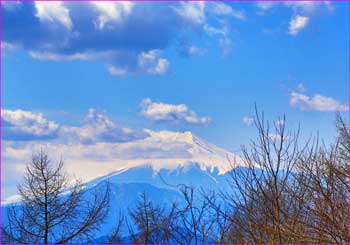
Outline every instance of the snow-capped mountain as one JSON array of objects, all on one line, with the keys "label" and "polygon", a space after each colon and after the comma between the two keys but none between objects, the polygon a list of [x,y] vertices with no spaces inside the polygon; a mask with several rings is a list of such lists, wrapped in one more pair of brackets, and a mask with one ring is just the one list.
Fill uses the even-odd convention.
[{"label": "snow-capped mountain", "polygon": [[150,136],[142,140],[145,145],[149,145],[144,149],[153,149],[154,155],[159,154],[158,157],[151,157],[149,164],[155,169],[167,168],[174,169],[180,165],[185,166],[192,163],[197,163],[202,170],[218,171],[221,175],[232,168],[230,161],[238,158],[232,153],[207,142],[204,140],[194,135],[190,132],[180,132],[164,131],[156,132],[148,130],[146,131]]},{"label": "snow-capped mountain", "polygon": [[[64,156],[66,164],[66,170],[82,180],[90,187],[106,179],[114,183],[148,183],[154,186],[162,188],[169,188],[169,185],[186,184],[216,188],[220,186],[226,172],[231,169],[234,162],[240,163],[240,159],[233,153],[211,144],[189,132],[158,131],[144,130],[145,137],[126,142],[99,142],[95,144],[76,144],[70,145],[66,143],[59,142],[53,143],[49,146],[35,145],[28,144],[17,150],[11,148],[11,152],[6,152],[7,148],[5,146],[5,155],[23,156],[21,159],[11,158],[15,165],[17,161],[26,162],[22,159],[29,159],[34,149],[48,149],[55,154],[60,154]],[[4,199],[2,204],[17,200],[12,197]]]},{"label": "snow-capped mountain", "polygon": [[181,184],[191,185],[195,187],[201,187],[217,189],[224,186],[227,178],[226,173],[233,168],[234,162],[240,162],[239,157],[232,153],[205,141],[189,132],[184,133],[165,131],[158,132],[148,131],[151,136],[138,142],[133,142],[133,147],[127,147],[128,151],[133,148],[142,149],[144,153],[142,159],[139,151],[137,159],[131,159],[122,167],[103,176],[90,180],[86,185],[90,187],[104,180],[108,180],[109,182],[118,184],[123,183],[147,183],[160,188],[174,188],[174,186]]},{"label": "snow-capped mountain", "polygon": [[[224,190],[229,187],[229,171],[233,168],[232,163],[233,159],[239,160],[239,158],[232,153],[207,142],[189,132],[179,133],[166,131],[160,132],[154,132],[150,131],[150,137],[136,143],[132,147],[144,150],[143,158],[136,159],[130,159],[130,162],[119,169],[85,183],[87,189],[92,190],[109,181],[111,188],[112,213],[104,226],[111,228],[119,211],[127,213],[129,209],[133,207],[139,199],[141,193],[145,193],[147,197],[156,203],[166,205],[174,201],[181,203],[183,200],[179,190],[179,185],[185,185],[217,191]],[[128,149],[133,148],[129,145]]]}]

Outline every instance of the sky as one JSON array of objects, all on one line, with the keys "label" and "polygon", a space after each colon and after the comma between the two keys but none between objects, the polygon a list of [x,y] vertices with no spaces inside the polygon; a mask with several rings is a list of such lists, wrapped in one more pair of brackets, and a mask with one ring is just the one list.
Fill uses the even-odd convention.
[{"label": "sky", "polygon": [[[266,118],[276,122],[285,114],[287,127],[295,130],[300,124],[302,137],[319,134],[327,143],[335,138],[335,112],[340,111],[345,118],[348,114],[348,52],[349,34],[348,3],[316,2],[167,2],[160,3],[136,2],[1,2],[2,12],[2,78],[2,165],[3,197],[7,198],[15,193],[15,188],[33,152],[43,147],[53,153],[53,157],[62,157],[72,162],[70,171],[80,177],[82,165],[90,177],[99,169],[110,170],[105,167],[116,159],[153,158],[178,158],[181,152],[177,147],[184,132],[188,131],[213,144],[233,152],[256,137],[253,118],[256,104],[259,111],[264,111]],[[150,142],[164,142],[166,146],[151,146]],[[127,156],[118,158],[114,152]]]}]

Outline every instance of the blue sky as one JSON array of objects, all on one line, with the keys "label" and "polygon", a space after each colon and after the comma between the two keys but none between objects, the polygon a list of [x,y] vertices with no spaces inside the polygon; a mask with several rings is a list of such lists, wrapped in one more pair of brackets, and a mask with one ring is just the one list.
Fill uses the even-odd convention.
[{"label": "blue sky", "polygon": [[144,129],[176,131],[190,131],[210,142],[232,151],[236,150],[256,135],[250,119],[254,114],[254,102],[272,121],[285,113],[289,127],[294,128],[300,123],[305,136],[317,132],[327,141],[334,139],[334,127],[335,111],[341,111],[345,117],[348,112],[348,3],[312,2],[210,3],[198,2],[144,3],[116,2],[92,3],[56,2],[2,3],[2,94],[3,122],[4,156],[10,167],[8,173],[17,173],[12,167],[28,156],[24,149],[32,149],[29,144],[96,144],[100,142],[130,142],[148,136]]}]

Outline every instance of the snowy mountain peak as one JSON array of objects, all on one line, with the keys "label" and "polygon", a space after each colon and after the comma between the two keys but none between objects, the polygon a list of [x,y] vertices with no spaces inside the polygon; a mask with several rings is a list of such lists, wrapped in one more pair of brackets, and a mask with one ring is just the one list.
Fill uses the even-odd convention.
[{"label": "snowy mountain peak", "polygon": [[151,165],[156,171],[162,168],[174,169],[179,166],[183,166],[195,164],[199,165],[202,170],[216,171],[217,169],[221,175],[222,174],[232,169],[232,161],[239,161],[239,158],[234,154],[221,148],[207,142],[199,137],[188,131],[184,132],[162,131],[157,132],[149,130],[144,130],[149,136],[141,140],[137,143],[142,149],[142,160],[138,157],[130,160],[128,163],[128,167],[133,167],[143,165]]}]

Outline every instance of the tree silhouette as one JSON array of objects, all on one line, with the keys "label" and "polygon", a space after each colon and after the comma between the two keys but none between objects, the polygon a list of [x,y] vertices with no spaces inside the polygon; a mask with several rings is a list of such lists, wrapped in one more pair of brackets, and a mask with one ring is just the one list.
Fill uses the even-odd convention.
[{"label": "tree silhouette", "polygon": [[54,166],[45,152],[42,151],[38,154],[33,156],[31,162],[26,169],[26,175],[23,182],[17,187],[22,201],[8,208],[7,220],[2,228],[2,243],[61,244],[77,241],[88,241],[99,228],[104,218],[108,211],[109,193],[108,185],[105,190],[97,190],[89,193],[85,192],[84,187],[77,181],[72,185],[63,168],[64,164],[63,161],[59,161],[58,165]]},{"label": "tree silhouette", "polygon": [[150,199],[148,199],[145,193],[142,193],[136,207],[129,211],[129,214],[132,220],[132,224],[128,224],[129,232],[131,238],[131,242],[135,244],[148,244],[161,243],[168,244],[175,240],[173,237],[175,233],[174,231],[176,219],[175,213],[176,207],[175,203],[169,208],[159,205],[154,204]]}]

